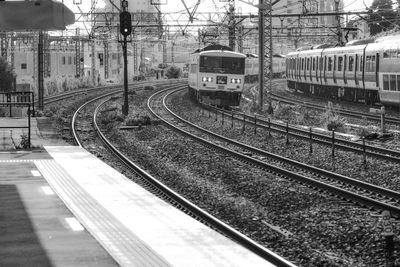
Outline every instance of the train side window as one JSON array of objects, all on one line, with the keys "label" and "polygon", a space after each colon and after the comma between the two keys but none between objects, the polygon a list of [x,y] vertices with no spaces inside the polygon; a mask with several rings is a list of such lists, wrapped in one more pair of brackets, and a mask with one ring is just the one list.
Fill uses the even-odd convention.
[{"label": "train side window", "polygon": [[329,57],[328,60],[328,71],[332,71],[332,67],[333,63],[332,57]]},{"label": "train side window", "polygon": [[396,91],[396,75],[390,75],[390,90],[392,91]]},{"label": "train side window", "polygon": [[307,58],[307,61],[306,70],[310,70],[310,58]]},{"label": "train side window", "polygon": [[383,78],[383,90],[390,90],[389,87],[390,86],[389,81],[389,75],[385,75],[384,73]]},{"label": "train side window", "polygon": [[342,71],[343,62],[343,58],[344,57],[340,56],[338,58],[338,66],[337,70],[340,71]]},{"label": "train side window", "polygon": [[361,56],[360,59],[359,71],[362,72],[364,71],[363,64],[363,56]]},{"label": "train side window", "polygon": [[323,58],[321,58],[323,57],[319,58],[319,70],[323,70]]},{"label": "train side window", "polygon": [[333,71],[336,71],[337,67],[337,56],[334,56],[333,61]]},{"label": "train side window", "polygon": [[349,61],[348,71],[353,71],[354,61],[354,57],[353,56],[349,56],[348,62]]},{"label": "train side window", "polygon": [[316,66],[315,62],[316,60],[314,57],[312,60],[312,70],[315,71],[316,67]]},{"label": "train side window", "polygon": [[400,75],[397,75],[397,91],[400,91]]},{"label": "train side window", "polygon": [[365,71],[368,72],[373,72],[373,56],[366,56],[366,67]]}]

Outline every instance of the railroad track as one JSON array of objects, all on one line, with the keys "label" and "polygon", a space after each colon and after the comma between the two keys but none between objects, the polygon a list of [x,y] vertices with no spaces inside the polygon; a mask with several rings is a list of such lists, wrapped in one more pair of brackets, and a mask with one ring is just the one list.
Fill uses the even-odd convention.
[{"label": "railroad track", "polygon": [[237,111],[229,111],[205,104],[201,104],[202,107],[215,113],[215,116],[222,116],[228,120],[234,120],[240,122],[244,125],[263,129],[267,131],[272,131],[308,141],[308,142],[322,144],[328,146],[334,146],[335,149],[340,149],[366,155],[367,156],[378,158],[395,162],[400,162],[400,150],[393,150],[366,144],[365,140],[361,142],[357,142],[343,139],[336,134],[331,132],[331,135],[328,135],[316,132],[312,132],[310,127],[308,128],[301,128],[292,126],[288,124],[272,121],[262,116],[253,115],[253,116]]},{"label": "railroad track", "polygon": [[[105,147],[136,176],[137,180],[140,180],[140,184],[155,195],[162,198],[181,210],[189,214],[193,217],[234,240],[243,246],[246,247],[265,259],[279,266],[294,266],[294,265],[280,257],[278,257],[265,248],[211,215],[190,202],[161,183],[133,162],[114,146],[104,135],[97,124],[97,118],[100,108],[111,99],[101,100],[101,99],[108,96],[102,95],[82,105],[75,113],[72,120],[72,128],[73,134],[78,145],[85,147],[77,131],[78,125],[82,125],[79,127],[86,127],[89,123],[94,127],[95,131],[103,143]],[[91,105],[93,115],[92,122],[78,122],[78,117],[85,117],[87,120],[87,115],[82,115],[82,111]],[[175,85],[170,87],[174,88],[179,87],[179,88],[186,87],[186,85]],[[165,90],[172,90],[169,88]]]},{"label": "railroad track", "polygon": [[193,139],[214,150],[228,154],[244,162],[298,182],[317,189],[318,190],[323,190],[340,198],[371,208],[381,210],[388,210],[396,217],[400,217],[400,193],[331,172],[314,167],[292,160],[258,149],[211,132],[183,119],[174,113],[167,107],[168,103],[168,96],[179,91],[178,89],[173,91],[160,91],[153,95],[148,101],[148,109],[159,119],[173,129]]},{"label": "railroad track", "polygon": [[[271,93],[272,98],[273,100],[292,105],[299,105],[312,109],[321,111],[325,111],[326,107],[324,106],[291,98]],[[344,109],[335,109],[335,112],[342,115],[359,119],[367,118],[368,120],[380,122],[381,120],[381,116],[379,115],[375,115],[370,113],[366,113]],[[400,119],[393,117],[391,117],[385,116],[385,122],[387,123],[398,124],[400,123]]]}]

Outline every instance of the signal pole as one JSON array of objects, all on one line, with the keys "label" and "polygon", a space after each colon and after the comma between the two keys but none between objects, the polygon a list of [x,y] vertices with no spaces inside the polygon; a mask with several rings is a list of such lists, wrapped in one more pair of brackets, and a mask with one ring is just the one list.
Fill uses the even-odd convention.
[{"label": "signal pole", "polygon": [[123,115],[127,116],[129,111],[128,100],[128,90],[127,57],[127,38],[131,33],[132,29],[131,20],[131,14],[127,11],[128,3],[126,0],[122,0],[121,4],[123,10],[120,14],[120,32],[123,36],[123,40],[122,44],[123,48],[124,68],[124,103],[122,109],[122,111]]}]

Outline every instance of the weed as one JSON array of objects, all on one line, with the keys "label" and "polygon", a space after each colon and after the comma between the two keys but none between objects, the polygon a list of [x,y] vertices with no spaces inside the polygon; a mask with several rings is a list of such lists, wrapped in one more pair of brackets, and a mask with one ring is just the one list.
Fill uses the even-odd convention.
[{"label": "weed", "polygon": [[30,144],[28,136],[26,134],[22,134],[20,137],[21,141],[20,139],[20,143],[17,147],[17,148],[24,149],[29,148],[30,146]]},{"label": "weed", "polygon": [[338,106],[335,108],[332,102],[328,102],[328,105],[326,109],[325,113],[322,114],[321,119],[321,123],[324,127],[325,128],[329,130],[334,130],[340,132],[346,132],[345,125],[348,121],[344,118],[339,116],[336,111],[336,108],[340,108]]}]

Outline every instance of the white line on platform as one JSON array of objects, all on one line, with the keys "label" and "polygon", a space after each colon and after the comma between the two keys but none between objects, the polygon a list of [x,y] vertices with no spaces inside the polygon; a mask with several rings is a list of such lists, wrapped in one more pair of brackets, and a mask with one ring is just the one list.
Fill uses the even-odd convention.
[{"label": "white line on platform", "polygon": [[72,217],[67,217],[69,218],[65,218],[66,221],[70,227],[73,231],[83,231],[84,229],[83,227],[76,218]]}]

